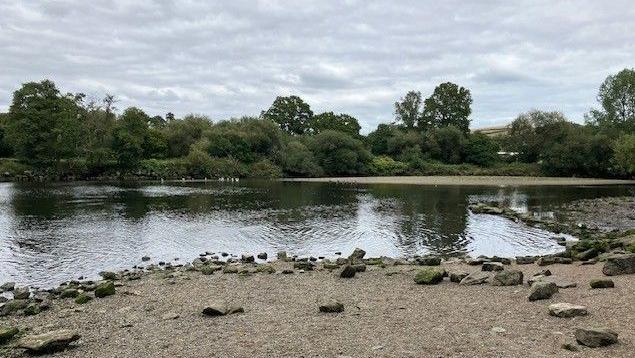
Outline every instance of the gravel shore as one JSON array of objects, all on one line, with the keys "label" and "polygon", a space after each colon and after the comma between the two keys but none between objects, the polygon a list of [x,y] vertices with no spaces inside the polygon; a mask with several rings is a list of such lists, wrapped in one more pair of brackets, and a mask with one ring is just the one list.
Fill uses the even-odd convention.
[{"label": "gravel shore", "polygon": [[546,186],[573,185],[635,185],[635,180],[600,179],[594,178],[543,177],[501,176],[403,176],[391,177],[388,176],[384,177],[345,177],[323,178],[300,178],[282,179],[288,181],[329,182],[371,184],[401,184],[424,185],[462,185],[485,186],[523,186],[542,185]]},{"label": "gravel shore", "polygon": [[[527,285],[503,287],[485,285],[465,286],[445,280],[437,285],[416,285],[412,279],[421,267],[412,265],[380,267],[373,266],[349,279],[344,279],[325,269],[301,273],[281,274],[281,270],[293,268],[291,262],[275,262],[276,274],[258,273],[243,275],[216,272],[209,276],[196,271],[184,271],[170,277],[163,271],[147,274],[134,281],[122,280],[114,296],[95,299],[84,305],[75,304],[71,298],[54,300],[50,309],[35,316],[12,316],[0,318],[0,325],[15,325],[34,334],[67,327],[83,335],[70,349],[51,355],[55,357],[394,357],[543,357],[551,356],[592,357],[631,357],[635,349],[635,275],[614,276],[615,288],[590,290],[589,280],[603,277],[601,263],[582,266],[578,264],[539,266],[532,264],[506,266],[524,271],[525,280],[546,267],[557,277],[577,282],[577,287],[562,289],[550,299],[531,302],[526,299],[530,289]],[[619,343],[605,348],[588,348],[576,345],[573,333],[577,327],[607,327],[619,333]],[[562,318],[550,316],[546,306],[559,301],[588,306],[589,315],[580,317]],[[216,317],[205,317],[201,312],[204,307],[220,299],[243,307],[246,312]],[[319,313],[317,301],[325,299],[338,299],[346,307],[343,313]],[[446,262],[440,266],[449,272],[476,271],[482,268],[457,262]],[[565,343],[571,343],[580,350],[574,353],[560,347]],[[22,350],[6,350],[8,357],[22,357]]]}]

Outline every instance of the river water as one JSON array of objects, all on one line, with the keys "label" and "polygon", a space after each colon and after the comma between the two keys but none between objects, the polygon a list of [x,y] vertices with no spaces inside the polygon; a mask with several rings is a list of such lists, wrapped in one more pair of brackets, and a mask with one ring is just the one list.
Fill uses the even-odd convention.
[{"label": "river water", "polygon": [[451,255],[461,254],[510,256],[549,254],[563,249],[552,238],[555,234],[496,216],[471,213],[466,206],[475,201],[496,201],[518,210],[550,215],[557,205],[577,199],[633,194],[633,187],[616,186],[596,187],[480,187],[458,186],[368,185],[262,181],[237,182],[102,184],[84,183],[42,184],[0,183],[0,282],[9,281],[41,287],[49,287],[80,276],[96,277],[99,271],[129,268],[141,263],[142,256],[150,256],[153,262],[188,262],[203,252],[226,252],[234,254],[267,252],[273,258],[277,251],[284,250],[291,255],[336,257],[335,252],[349,253],[356,247],[363,247],[370,256],[404,256],[429,253]]}]

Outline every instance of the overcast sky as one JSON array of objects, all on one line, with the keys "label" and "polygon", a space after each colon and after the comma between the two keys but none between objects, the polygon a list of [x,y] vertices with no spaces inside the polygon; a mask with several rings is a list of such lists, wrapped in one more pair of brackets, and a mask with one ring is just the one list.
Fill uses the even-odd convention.
[{"label": "overcast sky", "polygon": [[626,67],[635,67],[635,1],[612,1],[419,1],[322,0],[318,1],[139,1],[0,1],[0,6],[0,111],[7,111],[13,92],[24,82],[52,78],[63,91],[83,92],[94,98],[111,92],[119,98],[118,108],[135,105],[152,115],[174,112],[178,117],[191,112],[205,114],[215,120],[244,115],[256,115],[268,107],[277,95],[300,94],[316,112],[329,110],[348,113],[358,118],[365,132],[393,118],[393,103],[409,90],[416,89],[428,96],[439,82],[451,81],[471,89],[473,99],[472,128],[507,123],[519,113],[533,108],[562,111],[573,121],[583,121],[583,114],[594,105],[598,87],[605,77]]}]

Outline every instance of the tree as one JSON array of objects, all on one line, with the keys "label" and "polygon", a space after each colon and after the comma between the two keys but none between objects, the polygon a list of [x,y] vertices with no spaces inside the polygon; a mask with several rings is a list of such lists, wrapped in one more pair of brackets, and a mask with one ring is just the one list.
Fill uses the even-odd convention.
[{"label": "tree", "polygon": [[623,174],[632,176],[635,175],[635,134],[625,134],[618,138],[613,145],[614,157],[614,161],[615,165],[619,171]]},{"label": "tree", "polygon": [[290,141],[286,147],[285,154],[282,159],[282,166],[283,170],[287,175],[303,177],[314,177],[323,175],[323,170],[317,163],[313,154],[304,144],[298,141]]},{"label": "tree", "polygon": [[609,75],[601,85],[598,93],[597,100],[602,105],[602,110],[593,109],[589,115],[589,119],[601,126],[609,127],[613,127],[630,132],[635,132],[635,69],[625,69],[614,75]]},{"label": "tree", "polygon": [[113,148],[119,164],[122,169],[131,169],[135,168],[144,156],[146,145],[146,139],[148,135],[148,129],[149,116],[139,109],[134,107],[131,107],[126,109],[117,121],[116,127],[114,131],[113,142]]},{"label": "tree", "polygon": [[475,133],[468,136],[467,144],[465,148],[464,158],[466,162],[482,166],[489,166],[498,160],[498,145],[489,137],[481,133]]},{"label": "tree", "polygon": [[462,131],[452,125],[431,130],[426,134],[425,149],[434,159],[437,159],[449,164],[457,164],[461,162],[463,150],[466,140]]},{"label": "tree", "polygon": [[555,142],[540,154],[542,166],[546,173],[552,175],[601,177],[608,174],[610,163],[608,159],[613,156],[612,149],[606,136],[598,134],[593,134],[588,128],[578,126],[570,128],[565,134],[563,139]]},{"label": "tree", "polygon": [[365,148],[361,142],[344,133],[330,130],[327,130],[311,138],[309,147],[313,153],[318,163],[324,170],[325,174],[330,175],[359,175],[367,172],[367,166],[371,160],[372,156]]},{"label": "tree", "polygon": [[373,154],[378,155],[385,155],[390,154],[389,147],[389,143],[391,138],[399,134],[400,130],[396,125],[390,124],[379,124],[376,130],[368,134],[366,140]]},{"label": "tree", "polygon": [[422,116],[421,109],[422,99],[420,91],[409,91],[407,94],[394,104],[395,110],[395,123],[401,124],[407,128],[411,129],[418,125],[424,127],[421,122]]},{"label": "tree", "polygon": [[6,134],[17,156],[25,160],[40,163],[46,163],[76,156],[80,141],[80,124],[78,119],[81,115],[81,103],[84,96],[80,94],[76,95],[70,94],[62,95],[51,80],[44,80],[40,82],[31,82],[23,84],[19,90],[15,91],[12,103],[9,110],[9,116],[6,128]]},{"label": "tree", "polygon": [[14,153],[8,141],[6,133],[6,127],[9,117],[8,113],[0,113],[0,158],[5,157],[9,157]]},{"label": "tree", "polygon": [[324,112],[313,117],[310,123],[310,133],[316,134],[326,130],[333,130],[343,132],[355,137],[359,136],[360,126],[357,119],[347,114],[335,114],[332,112]]},{"label": "tree", "polygon": [[168,121],[165,129],[164,129],[167,134],[167,139],[169,155],[173,157],[183,157],[187,155],[191,146],[202,138],[204,131],[208,130],[212,127],[212,123],[208,117],[191,114],[180,120],[173,119]]},{"label": "tree", "polygon": [[571,125],[561,112],[550,112],[535,110],[520,114],[511,124],[509,133],[505,141],[507,150],[514,151],[519,153],[519,159],[524,162],[536,162],[539,158],[540,154],[556,142],[564,138]]},{"label": "tree", "polygon": [[469,90],[450,82],[440,84],[436,87],[432,95],[424,101],[424,108],[422,117],[424,122],[438,128],[449,126],[453,126],[460,130],[465,134],[469,133],[469,129],[472,99],[471,95]]},{"label": "tree", "polygon": [[278,124],[283,131],[295,135],[303,135],[309,128],[310,122],[313,116],[313,112],[311,110],[309,105],[303,101],[300,97],[294,95],[286,97],[277,97],[270,108],[266,111],[262,112],[261,117],[265,119],[270,120]]},{"label": "tree", "polygon": [[86,158],[88,166],[93,170],[99,171],[104,169],[108,162],[114,159],[114,154],[111,147],[116,119],[116,115],[113,112],[114,97],[108,95],[102,101],[100,105],[94,102],[89,103],[85,108],[82,120],[82,155]]}]

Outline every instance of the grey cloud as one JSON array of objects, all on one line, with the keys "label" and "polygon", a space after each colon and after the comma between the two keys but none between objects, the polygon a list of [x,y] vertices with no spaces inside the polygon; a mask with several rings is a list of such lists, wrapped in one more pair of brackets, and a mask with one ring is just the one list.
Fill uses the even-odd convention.
[{"label": "grey cloud", "polygon": [[535,108],[562,110],[570,119],[579,121],[594,103],[598,86],[607,75],[634,64],[635,5],[631,0],[605,1],[445,1],[277,1],[137,1],[113,0],[94,2],[67,0],[63,1],[0,2],[0,111],[7,110],[13,92],[22,82],[51,78],[65,91],[83,91],[96,98],[110,92],[121,98],[120,108],[134,104],[153,114],[197,112],[217,119],[256,114],[270,105],[276,95],[298,94],[306,99],[316,112],[330,110],[357,116],[367,132],[379,123],[391,121],[394,101],[413,88],[429,94],[438,82],[453,81],[471,89],[474,99],[473,128],[511,121],[519,112]]}]

